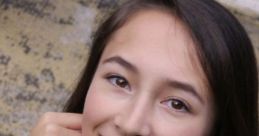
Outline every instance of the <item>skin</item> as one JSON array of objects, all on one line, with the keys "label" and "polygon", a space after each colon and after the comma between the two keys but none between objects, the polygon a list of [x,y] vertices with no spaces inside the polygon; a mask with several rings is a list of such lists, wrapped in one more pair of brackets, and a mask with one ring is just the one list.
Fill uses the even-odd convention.
[{"label": "skin", "polygon": [[138,12],[121,27],[112,37],[103,53],[87,95],[83,114],[63,113],[55,113],[51,112],[44,114],[32,130],[30,135],[33,136],[130,136],[203,136],[209,135],[214,119],[214,105],[212,95],[207,86],[207,81],[201,68],[194,49],[194,43],[187,29],[180,20],[165,12],[153,10]]},{"label": "skin", "polygon": [[212,95],[207,86],[207,82],[196,55],[194,48],[194,43],[186,27],[179,20],[165,12],[152,10],[150,11],[143,11],[136,14],[114,34],[103,53],[86,98],[83,116],[82,135],[87,136],[115,136],[130,135],[153,136],[204,136],[209,135],[214,116],[213,100]]},{"label": "skin", "polygon": [[80,114],[67,113],[63,113],[47,112],[42,116],[38,122],[31,131],[30,134],[30,136],[82,136],[81,130],[82,122],[82,115]]}]

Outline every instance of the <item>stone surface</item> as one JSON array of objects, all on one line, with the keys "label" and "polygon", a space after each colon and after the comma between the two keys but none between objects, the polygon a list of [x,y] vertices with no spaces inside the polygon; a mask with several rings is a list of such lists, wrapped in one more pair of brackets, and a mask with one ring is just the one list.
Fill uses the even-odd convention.
[{"label": "stone surface", "polygon": [[[0,0],[0,136],[24,136],[28,135],[29,130],[41,113],[48,111],[61,111],[68,97],[71,93],[77,81],[80,72],[86,63],[89,47],[91,43],[91,36],[92,32],[96,27],[105,13],[109,13],[112,9],[121,3],[116,0]],[[255,25],[250,17],[245,16],[233,10],[245,26],[250,35],[255,45],[257,54],[259,49],[259,26]]]},{"label": "stone surface", "polygon": [[109,0],[102,1],[76,0],[0,0],[0,136],[24,136],[28,135],[29,130],[41,113],[48,111],[60,111],[64,105],[66,100],[73,89],[80,72],[84,66],[86,62],[93,29],[95,28],[99,18],[105,13],[110,10],[112,6],[116,6],[117,2]]},{"label": "stone surface", "polygon": [[225,5],[232,7],[244,12],[253,12],[258,14],[259,12],[259,1],[257,0],[216,0],[218,1]]}]

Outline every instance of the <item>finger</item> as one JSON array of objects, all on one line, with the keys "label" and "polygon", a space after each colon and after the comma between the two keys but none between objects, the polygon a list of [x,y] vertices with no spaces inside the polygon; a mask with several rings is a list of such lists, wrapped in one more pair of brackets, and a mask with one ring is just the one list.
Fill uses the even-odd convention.
[{"label": "finger", "polygon": [[46,130],[44,131],[46,136],[54,135],[57,136],[81,136],[81,131],[75,130],[70,129],[66,128],[56,125],[49,125],[45,128]]},{"label": "finger", "polygon": [[74,130],[62,128],[60,128],[64,130],[62,130],[62,134],[59,135],[61,136],[82,136],[81,131]]},{"label": "finger", "polygon": [[48,112],[43,115],[42,120],[43,124],[56,124],[60,126],[65,128],[77,130],[81,130],[82,119],[82,115],[81,114],[69,113],[58,113],[52,112]]}]

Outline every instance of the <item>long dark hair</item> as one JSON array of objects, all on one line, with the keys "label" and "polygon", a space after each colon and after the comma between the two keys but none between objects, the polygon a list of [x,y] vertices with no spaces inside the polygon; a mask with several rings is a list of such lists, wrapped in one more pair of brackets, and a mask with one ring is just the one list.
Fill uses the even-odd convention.
[{"label": "long dark hair", "polygon": [[69,100],[64,111],[68,112],[81,113],[83,112],[85,98],[101,56],[110,38],[132,15],[141,10],[149,9],[164,10],[171,12],[173,16],[177,16],[189,29],[195,42],[195,48],[199,58],[201,65],[206,76],[216,104],[216,119],[213,125],[214,125],[212,135],[221,136],[257,136],[258,114],[258,106],[257,102],[258,96],[258,84],[256,62],[255,56],[252,45],[244,29],[233,15],[218,3],[212,0],[130,0],[118,8],[98,29],[94,38],[88,62],[76,89]]}]

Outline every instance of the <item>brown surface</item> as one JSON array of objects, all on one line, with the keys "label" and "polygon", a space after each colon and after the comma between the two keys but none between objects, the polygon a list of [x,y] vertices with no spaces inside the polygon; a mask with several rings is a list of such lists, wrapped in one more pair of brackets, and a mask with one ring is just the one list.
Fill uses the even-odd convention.
[{"label": "brown surface", "polygon": [[[64,103],[74,86],[77,78],[87,58],[87,54],[90,43],[90,39],[92,30],[98,23],[98,18],[101,18],[102,13],[106,13],[112,7],[118,5],[115,0],[104,0],[100,1],[84,0],[57,0],[53,1],[47,0],[20,0],[18,1],[0,0],[0,136],[10,136],[14,135],[24,136],[28,135],[28,131],[41,113],[48,111],[57,111],[62,109]],[[245,19],[248,18],[239,14],[241,19],[253,41],[258,55],[259,52],[259,27],[252,24],[253,20]]]}]

